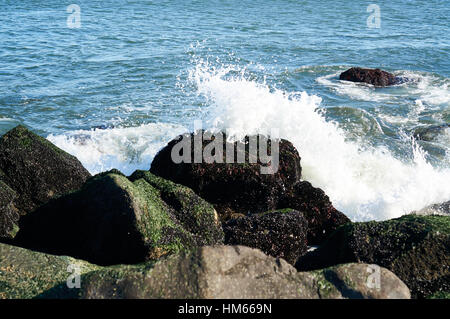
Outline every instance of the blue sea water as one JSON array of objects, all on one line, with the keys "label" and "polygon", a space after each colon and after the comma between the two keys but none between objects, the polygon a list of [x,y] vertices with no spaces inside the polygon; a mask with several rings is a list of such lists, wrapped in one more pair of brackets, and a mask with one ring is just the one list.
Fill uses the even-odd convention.
[{"label": "blue sea water", "polygon": [[[156,152],[176,135],[193,129],[193,120],[201,119],[206,129],[228,129],[236,136],[279,129],[281,136],[292,141],[302,157],[303,178],[324,189],[336,206],[354,220],[384,219],[398,216],[434,203],[450,200],[450,129],[444,129],[431,140],[418,142],[413,136],[416,129],[450,124],[450,1],[329,1],[256,1],[252,0],[208,1],[50,1],[0,0],[0,134],[19,124],[24,124],[75,156],[93,173],[116,167],[129,174],[137,168],[148,169]],[[337,75],[351,66],[377,67],[411,79],[408,83],[388,88],[380,88],[339,81]],[[70,3],[80,7],[80,28],[70,28],[68,22]],[[371,17],[373,3],[379,7],[379,28],[373,28]]]}]

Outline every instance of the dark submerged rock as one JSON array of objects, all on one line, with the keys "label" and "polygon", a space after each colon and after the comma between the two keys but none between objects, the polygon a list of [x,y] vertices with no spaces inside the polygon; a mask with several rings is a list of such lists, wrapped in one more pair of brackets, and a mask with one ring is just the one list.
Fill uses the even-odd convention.
[{"label": "dark submerged rock", "polygon": [[80,190],[51,201],[23,218],[20,223],[20,229],[14,242],[20,246],[58,255],[68,255],[102,265],[125,263],[135,263],[155,259],[168,254],[190,249],[198,245],[223,243],[223,233],[212,205],[204,201],[188,188],[157,177],[148,172],[135,172],[129,179],[116,170],[99,174],[88,180]]},{"label": "dark submerged rock", "polygon": [[17,193],[17,198],[13,201],[15,206],[21,215],[25,215],[54,198],[78,189],[91,175],[75,157],[61,150],[45,139],[33,133],[22,126],[18,126],[8,132],[0,138],[0,179]]},{"label": "dark submerged rock", "polygon": [[371,84],[375,86],[382,87],[400,83],[400,82],[404,81],[390,73],[379,69],[369,69],[357,67],[353,67],[340,74],[339,79],[342,80],[354,82],[361,82]]},{"label": "dark submerged rock", "polygon": [[[289,141],[281,139],[279,143],[279,169],[273,174],[261,174],[261,162],[251,163],[248,142],[252,137],[246,137],[245,163],[226,163],[226,148],[234,149],[235,160],[238,142],[232,143],[226,142],[226,136],[223,137],[223,150],[222,163],[218,162],[208,163],[204,161],[200,163],[194,163],[194,139],[204,132],[198,130],[197,132],[180,136],[173,140],[157,154],[151,166],[150,172],[191,188],[199,195],[214,205],[223,221],[236,217],[276,210],[286,208],[291,208],[304,212],[312,226],[312,232],[308,236],[311,240],[311,244],[316,244],[320,242],[334,229],[338,226],[349,221],[343,214],[334,209],[327,196],[319,189],[312,187],[308,182],[300,182],[301,173],[300,158],[297,150]],[[175,163],[172,159],[172,151],[184,138],[191,141],[190,150],[190,162]],[[202,152],[211,141],[207,140],[202,143]]]},{"label": "dark submerged rock", "polygon": [[381,222],[352,223],[342,226],[319,248],[299,258],[296,264],[296,268],[301,271],[324,268],[333,265],[352,262],[360,262],[377,264],[390,270],[403,280],[410,289],[413,297],[426,297],[441,291],[450,291],[450,216],[426,216],[406,215],[400,218]]},{"label": "dark submerged rock", "polygon": [[266,254],[275,257],[283,258],[290,263],[294,264],[298,258],[307,251],[307,239],[308,223],[303,214],[297,211],[289,209],[284,210],[252,215],[227,221],[223,226],[225,237],[225,244],[232,245],[241,245],[260,249]]},{"label": "dark submerged rock", "polygon": [[414,130],[413,136],[418,140],[428,141],[432,141],[445,132],[445,130],[450,129],[450,124],[443,124],[441,125],[437,125],[424,127],[420,127]]}]

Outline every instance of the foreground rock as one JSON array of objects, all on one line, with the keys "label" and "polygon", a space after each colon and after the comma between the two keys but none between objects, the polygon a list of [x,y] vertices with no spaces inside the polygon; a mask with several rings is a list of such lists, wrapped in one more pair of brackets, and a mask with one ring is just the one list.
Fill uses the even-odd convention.
[{"label": "foreground rock", "polygon": [[308,223],[303,214],[297,211],[289,209],[284,210],[252,215],[230,220],[223,225],[225,236],[225,243],[229,245],[241,245],[260,249],[266,254],[275,257],[283,258],[291,264],[295,263],[297,259],[307,251],[307,237]]},{"label": "foreground rock", "polygon": [[400,218],[382,222],[372,222],[348,224],[338,229],[320,248],[301,257],[296,264],[296,268],[301,271],[324,268],[329,266],[343,263],[360,262],[377,264],[392,271],[409,286],[413,297],[426,297],[438,292],[450,292],[450,216],[426,216],[406,215]]},{"label": "foreground rock", "polygon": [[187,254],[173,255],[156,263],[150,263],[132,266],[110,267],[88,273],[81,277],[81,289],[68,289],[65,283],[51,289],[41,296],[52,298],[64,295],[71,297],[100,299],[105,298],[175,298],[179,299],[204,298],[233,298],[238,299],[275,298],[410,298],[409,289],[394,274],[380,267],[378,287],[371,284],[369,265],[361,264],[342,265],[318,271],[299,273],[283,259],[278,259],[265,255],[261,251],[241,246],[217,246],[215,247],[203,247]]},{"label": "foreground rock", "polygon": [[[262,174],[261,169],[265,164],[255,159],[250,151],[249,140],[260,136],[247,137],[245,147],[245,163],[231,163],[227,161],[226,150],[215,162],[207,163],[203,160],[199,163],[194,163],[194,150],[195,140],[202,137],[202,131],[181,136],[173,140],[157,154],[151,166],[150,172],[189,187],[202,197],[214,205],[223,221],[240,216],[255,214],[286,208],[296,209],[306,214],[313,231],[307,236],[311,240],[310,244],[316,244],[322,241],[329,233],[340,225],[350,221],[345,216],[334,208],[326,195],[319,189],[314,188],[308,183],[300,182],[301,173],[300,156],[292,143],[283,139],[279,141],[279,161],[278,170],[272,174]],[[185,140],[190,141],[188,162],[175,163],[172,158],[172,152],[178,154],[178,146]],[[237,148],[243,143],[227,143],[224,135],[222,143],[217,144],[224,150],[230,149],[234,150],[234,158],[237,159]],[[208,150],[210,140],[203,140],[201,152]],[[272,145],[270,140],[268,150]]]},{"label": "foreground rock", "polygon": [[[0,299],[25,299],[39,297],[47,291],[52,289],[52,296],[56,298],[61,297],[67,297],[69,292],[66,284],[69,277],[76,268],[80,275],[95,270],[100,269],[100,267],[70,257],[62,256],[55,256],[32,251],[17,247],[4,244],[0,244]],[[55,289],[55,287],[63,284],[66,285],[64,289]]]},{"label": "foreground rock", "polygon": [[[22,126],[18,126],[0,137],[0,181],[3,181],[2,188],[6,185],[16,193],[12,204],[20,215],[25,215],[53,198],[77,189],[91,176],[76,158],[61,150],[43,138],[33,133]],[[0,225],[0,229],[11,229],[11,223],[16,223],[15,213],[11,213],[12,205],[0,209],[0,221],[6,222],[6,225]],[[4,233],[0,236],[9,235]]]},{"label": "foreground rock", "polygon": [[340,74],[339,80],[342,80],[354,82],[361,82],[371,84],[379,87],[383,87],[399,83],[402,80],[392,74],[382,70],[378,69],[367,69],[358,67],[354,67]]},{"label": "foreground rock", "polygon": [[106,265],[125,263],[135,263],[158,258],[165,255],[191,249],[199,245],[211,245],[223,242],[223,233],[213,207],[195,194],[192,190],[155,176],[148,172],[135,172],[129,179],[116,170],[94,176],[78,191],[61,197],[48,203],[21,220],[20,229],[15,238],[15,243],[24,247],[58,255],[67,255],[86,260],[97,264]]}]

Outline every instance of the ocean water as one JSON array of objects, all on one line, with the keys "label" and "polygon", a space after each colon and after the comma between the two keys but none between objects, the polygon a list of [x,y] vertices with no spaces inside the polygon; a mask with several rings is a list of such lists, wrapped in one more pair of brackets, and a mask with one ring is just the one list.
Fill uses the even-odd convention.
[{"label": "ocean water", "polygon": [[[137,169],[148,169],[157,151],[178,134],[192,130],[194,120],[202,120],[205,128],[230,130],[236,137],[254,133],[270,133],[272,128],[279,129],[280,136],[293,142],[302,157],[303,178],[324,189],[336,206],[355,221],[393,218],[431,204],[450,200],[450,129],[444,129],[430,141],[416,140],[413,135],[415,129],[450,124],[450,2],[434,0],[422,1],[256,1],[252,0],[208,1],[71,1],[80,8],[80,24],[75,29],[66,8],[71,2],[51,1],[0,0],[0,135],[18,124],[24,124],[78,158],[93,174],[115,167],[128,174]],[[339,81],[338,74],[352,66],[378,67],[412,80],[386,89]],[[371,3],[379,6],[379,29],[373,26]]]}]

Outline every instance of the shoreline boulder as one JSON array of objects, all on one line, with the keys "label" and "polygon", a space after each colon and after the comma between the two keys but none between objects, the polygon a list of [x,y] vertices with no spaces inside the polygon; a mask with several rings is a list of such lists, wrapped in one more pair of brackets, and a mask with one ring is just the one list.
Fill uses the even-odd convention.
[{"label": "shoreline boulder", "polygon": [[155,176],[148,172],[135,172],[129,179],[116,170],[96,175],[87,181],[80,190],[53,200],[21,219],[19,231],[14,240],[14,244],[31,249],[59,255],[68,255],[101,265],[129,264],[158,259],[162,256],[194,248],[199,245],[211,245],[223,243],[223,232],[213,207],[195,194],[192,190]]},{"label": "shoreline boulder", "polygon": [[25,215],[52,199],[80,188],[83,184],[91,175],[75,157],[58,148],[44,138],[35,134],[23,126],[18,126],[0,137],[0,180],[16,193],[16,197],[13,201],[13,205],[20,215]]},{"label": "shoreline boulder", "polygon": [[423,298],[439,292],[450,291],[450,216],[429,216],[405,215],[399,218],[380,222],[370,222],[346,224],[335,231],[323,245],[299,258],[295,267],[300,271],[307,271],[344,263],[360,262],[380,265],[392,271],[408,286],[414,298]]},{"label": "shoreline boulder", "polygon": [[400,83],[401,79],[390,73],[379,69],[369,69],[357,67],[353,67],[340,74],[339,79],[342,80],[354,82],[360,82],[370,84],[379,87],[383,87]]},{"label": "shoreline boulder", "polygon": [[13,238],[18,230],[19,213],[18,212],[14,205],[14,201],[17,197],[17,193],[13,190],[0,179],[0,238],[4,240]]},{"label": "shoreline boulder", "polygon": [[[193,133],[181,135],[170,142],[156,155],[151,165],[150,171],[156,175],[191,188],[200,196],[214,205],[223,222],[233,218],[287,208],[293,209],[303,212],[312,226],[308,237],[312,244],[318,244],[335,229],[339,226],[350,221],[345,215],[335,209],[323,191],[313,187],[309,183],[300,181],[301,175],[300,155],[291,142],[281,139],[278,143],[279,164],[276,172],[272,174],[261,174],[262,163],[258,159],[251,157],[255,155],[250,150],[250,139],[257,140],[260,136],[247,136],[243,142],[228,143],[225,133],[220,132],[213,136],[212,140],[222,135],[217,147],[223,147],[223,153],[218,153],[218,160],[208,163],[202,158],[195,164],[195,140],[203,138],[204,130]],[[185,141],[189,142],[187,161],[175,162],[172,153],[178,154],[178,146]],[[238,146],[244,149],[245,161],[241,163],[227,161],[227,148],[234,151],[234,159],[238,159],[237,152]],[[200,155],[207,149],[212,141],[202,140]],[[270,148],[272,141],[264,137]]]}]

